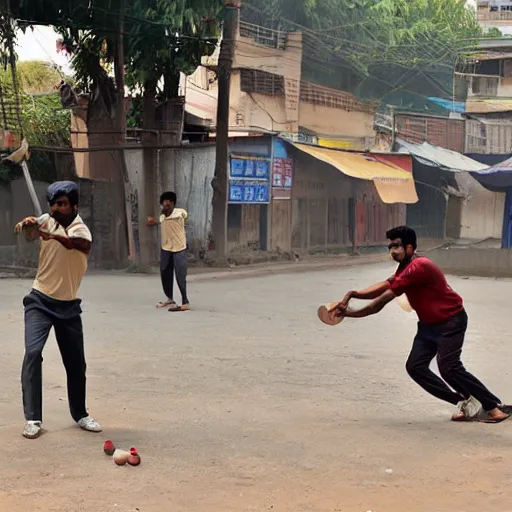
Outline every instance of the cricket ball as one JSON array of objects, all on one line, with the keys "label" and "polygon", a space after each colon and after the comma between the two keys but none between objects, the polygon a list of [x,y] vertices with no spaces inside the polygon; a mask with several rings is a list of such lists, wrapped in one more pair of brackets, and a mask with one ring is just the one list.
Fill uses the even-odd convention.
[{"label": "cricket ball", "polygon": [[129,465],[133,466],[137,466],[140,464],[141,460],[139,455],[135,447],[131,447],[130,450],[129,456],[127,461]]},{"label": "cricket ball", "polygon": [[110,440],[108,440],[104,443],[104,447],[103,447],[105,454],[111,456],[113,455],[115,451],[115,447],[114,443]]},{"label": "cricket ball", "polygon": [[125,465],[127,463],[129,456],[130,458],[130,453],[123,450],[116,449],[113,456],[114,461],[116,465],[121,466]]}]

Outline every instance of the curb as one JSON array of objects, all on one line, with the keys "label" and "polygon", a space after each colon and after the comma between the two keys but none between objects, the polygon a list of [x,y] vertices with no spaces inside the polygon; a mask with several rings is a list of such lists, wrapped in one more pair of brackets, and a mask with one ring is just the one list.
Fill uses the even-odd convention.
[{"label": "curb", "polygon": [[197,273],[191,272],[188,278],[188,282],[197,282],[222,279],[242,279],[272,275],[277,275],[290,274],[298,272],[302,272],[323,271],[338,268],[342,268],[367,265],[375,265],[389,261],[389,255],[381,255],[370,256],[341,258],[329,260],[300,262],[292,262],[284,264],[277,264],[273,265],[261,264],[263,266],[256,268],[250,266],[238,268],[225,269],[220,271]]}]

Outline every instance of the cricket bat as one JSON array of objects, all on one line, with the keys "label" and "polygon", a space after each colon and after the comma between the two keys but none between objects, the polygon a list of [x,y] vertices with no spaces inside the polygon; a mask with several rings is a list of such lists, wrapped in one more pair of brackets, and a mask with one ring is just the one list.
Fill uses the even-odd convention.
[{"label": "cricket bat", "polygon": [[30,156],[28,142],[24,139],[23,139],[20,147],[10,155],[2,160],[5,163],[9,163],[17,165],[21,165],[23,173],[35,212],[38,217],[42,215],[42,208],[40,203],[28,168],[27,161]]}]

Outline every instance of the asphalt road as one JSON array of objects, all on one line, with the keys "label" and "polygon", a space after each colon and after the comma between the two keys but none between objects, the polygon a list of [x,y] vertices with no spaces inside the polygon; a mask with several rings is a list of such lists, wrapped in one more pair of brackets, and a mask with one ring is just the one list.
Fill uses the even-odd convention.
[{"label": "asphalt road", "polygon": [[[104,434],[84,433],[74,426],[67,410],[65,376],[53,334],[46,348],[44,366],[44,436],[32,442],[21,438],[23,420],[19,382],[23,347],[22,298],[32,284],[26,280],[0,280],[0,338],[3,350],[0,360],[0,436],[3,460],[0,484],[0,510],[8,512],[238,512],[242,511],[331,512],[423,512],[512,510],[510,502],[512,421],[497,425],[450,423],[451,407],[428,396],[408,378],[403,367],[415,330],[416,319],[393,303],[372,319],[348,320],[338,327],[325,327],[315,318],[318,304],[340,299],[349,288],[362,287],[389,276],[394,266],[382,264],[238,279],[211,279],[190,282],[191,312],[176,314],[154,308],[161,295],[158,277],[131,275],[87,275],[82,288],[88,371],[88,403],[91,414],[103,424]],[[464,358],[466,366],[507,402],[512,403],[510,365],[512,346],[511,282],[500,280],[451,278],[450,283],[464,296],[471,323]],[[101,449],[106,438],[127,449],[134,444],[142,455],[141,467],[116,467]]]}]

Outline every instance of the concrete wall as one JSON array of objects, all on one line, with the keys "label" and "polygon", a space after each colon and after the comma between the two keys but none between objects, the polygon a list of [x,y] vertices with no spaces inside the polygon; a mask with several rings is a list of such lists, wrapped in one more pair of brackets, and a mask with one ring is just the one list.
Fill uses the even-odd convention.
[{"label": "concrete wall", "polygon": [[[89,262],[91,267],[106,268],[119,267],[125,263],[119,251],[122,246],[124,234],[112,198],[116,191],[110,183],[79,180],[79,185],[81,198],[80,207],[80,214],[92,232],[94,242]],[[0,189],[0,265],[6,266],[36,268],[37,264],[39,248],[39,242],[27,243],[23,236],[17,236],[13,235],[14,224],[25,217],[34,214],[34,209],[24,179],[18,179]],[[48,183],[35,181],[34,185],[44,211],[47,211],[46,192]]]},{"label": "concrete wall", "polygon": [[460,237],[478,240],[484,239],[489,237],[496,238],[501,238],[502,232],[505,197],[505,193],[500,193],[492,192],[486,189],[475,180],[472,176],[467,173],[457,173],[455,176],[459,189],[466,197],[462,204]]},{"label": "concrete wall", "polygon": [[[6,266],[33,267],[36,265],[38,252],[38,243],[34,243],[28,244],[22,236],[13,235],[14,225],[25,217],[30,215],[34,215],[34,208],[24,179],[19,179],[11,182],[0,189],[0,265]],[[48,184],[43,182],[35,181],[34,186],[40,202],[44,211],[46,203],[46,191]]]},{"label": "concrete wall", "polygon": [[456,248],[452,247],[448,249],[438,249],[430,252],[426,255],[447,273],[455,275],[471,275],[489,277],[512,277],[512,251],[507,249],[500,249]]},{"label": "concrete wall", "polygon": [[14,223],[12,215],[12,197],[9,185],[5,185],[0,187],[0,243],[3,245],[11,245],[15,243],[15,236],[13,230]]},{"label": "concrete wall", "polygon": [[[189,246],[194,250],[204,248],[207,244],[211,228],[213,191],[211,184],[214,175],[215,161],[215,146],[211,144],[194,145],[160,151],[158,159],[157,182],[157,197],[164,191],[174,191],[178,198],[178,206],[187,210],[189,214],[187,226],[187,235]],[[143,167],[143,150],[126,151],[126,160],[129,179],[126,196],[129,203],[129,209],[132,213],[131,218],[134,248],[138,250],[139,229],[143,228],[146,219],[140,217],[142,211],[140,207],[144,198]],[[158,242],[155,237],[155,250]]]},{"label": "concrete wall", "polygon": [[375,134],[373,127],[373,114],[363,112],[351,111],[346,111],[342,109],[327,107],[304,102],[300,101],[300,126],[319,134],[328,134],[332,137],[375,138]]},{"label": "concrete wall", "polygon": [[187,235],[189,246],[195,250],[206,246],[211,229],[213,190],[211,186],[211,182],[214,176],[215,164],[215,145],[199,145],[170,150],[162,151],[160,166],[161,177],[160,190],[170,190],[175,191],[178,197],[178,205],[186,209],[189,214],[187,226]]},{"label": "concrete wall", "polygon": [[[230,114],[230,125],[252,127],[278,131],[298,132],[299,122],[299,102],[302,58],[302,36],[300,32],[288,34],[286,48],[283,50],[258,44],[254,39],[238,35],[235,45],[230,103],[233,107]],[[284,97],[275,99],[270,96],[250,94],[241,91],[239,69],[252,69],[284,77]]]}]

